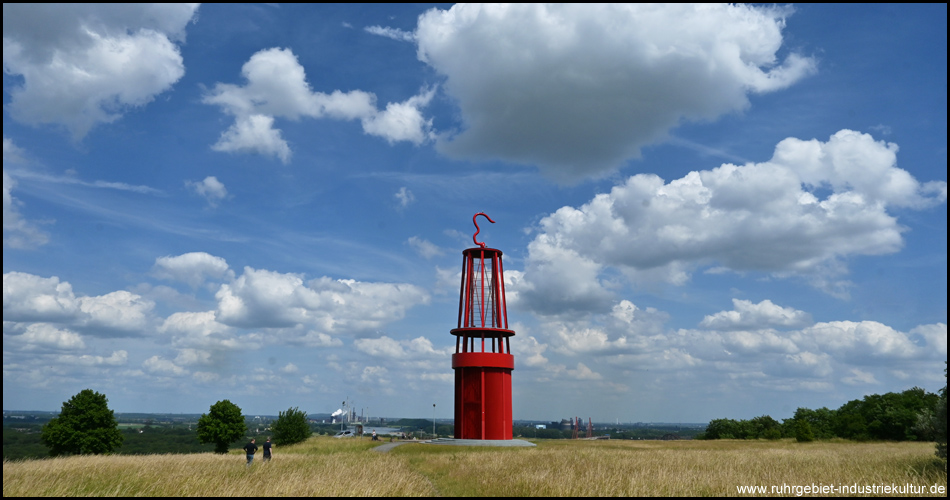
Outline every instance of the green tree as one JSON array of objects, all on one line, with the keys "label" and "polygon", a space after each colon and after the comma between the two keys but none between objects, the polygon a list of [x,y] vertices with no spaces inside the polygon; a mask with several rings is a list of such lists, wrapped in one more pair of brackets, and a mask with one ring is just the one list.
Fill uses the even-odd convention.
[{"label": "green tree", "polygon": [[834,430],[834,423],[837,417],[837,411],[823,407],[816,410],[805,408],[798,408],[795,413],[791,421],[791,427],[788,434],[798,436],[800,426],[798,422],[803,421],[807,422],[812,439],[828,439],[835,437]]},{"label": "green tree", "polygon": [[931,433],[924,427],[919,424],[920,415],[934,409],[939,397],[935,394],[929,393],[917,386],[899,393],[874,394],[865,396],[862,400],[853,400],[841,406],[835,413],[835,436],[855,440],[890,440],[897,441],[930,439]]},{"label": "green tree", "polygon": [[229,444],[241,439],[247,433],[247,428],[241,408],[227,400],[222,400],[211,406],[208,414],[203,414],[200,418],[197,425],[197,435],[199,443],[214,443],[216,453],[227,453]]},{"label": "green tree", "polygon": [[847,439],[861,441],[866,441],[871,439],[868,428],[868,418],[873,418],[870,411],[872,406],[872,396],[879,398],[881,396],[875,395],[870,395],[861,400],[853,400],[846,403],[839,408],[835,413],[834,422],[834,436]]},{"label": "green tree", "polygon": [[[934,435],[936,442],[936,453],[938,457],[946,461],[947,457],[947,387],[945,383],[945,387],[941,389],[939,399],[936,405],[933,421]],[[947,375],[947,370],[945,367],[945,380]]]},{"label": "green tree", "polygon": [[536,437],[542,439],[564,439],[564,435],[563,432],[557,429],[546,429],[536,429]]},{"label": "green tree", "polygon": [[763,415],[749,420],[755,434],[750,438],[761,439],[768,439],[773,440],[782,438],[781,428],[781,424],[770,416],[768,415]]},{"label": "green tree", "polygon": [[86,388],[63,404],[60,414],[43,426],[41,436],[42,443],[47,446],[51,456],[75,454],[99,454],[111,452],[122,444],[123,436],[119,429],[113,411],[108,408],[108,400],[106,396]]},{"label": "green tree", "polygon": [[815,440],[814,432],[809,421],[805,419],[794,420],[794,429],[795,437],[797,442],[811,442]]},{"label": "green tree", "polygon": [[297,407],[290,408],[285,412],[280,412],[278,419],[270,426],[274,436],[274,444],[281,446],[293,444],[301,442],[309,438],[311,434],[311,430],[308,421],[306,412],[299,411]]},{"label": "green tree", "polygon": [[722,439],[738,439],[741,431],[740,423],[731,419],[715,419],[710,421],[705,430],[705,439],[709,440]]}]

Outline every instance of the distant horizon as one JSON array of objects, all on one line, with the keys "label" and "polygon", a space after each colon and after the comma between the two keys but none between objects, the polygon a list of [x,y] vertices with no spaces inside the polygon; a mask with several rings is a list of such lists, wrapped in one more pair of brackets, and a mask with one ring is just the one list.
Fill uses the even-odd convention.
[{"label": "distant horizon", "polygon": [[[207,413],[207,411],[200,413],[176,413],[154,412],[113,412],[117,415],[165,415],[188,416],[200,416]],[[665,424],[672,425],[705,425],[709,422],[641,422],[620,422],[620,425],[646,424],[647,425]],[[9,410],[3,409],[4,415],[8,412],[25,413],[39,413],[58,414],[60,411],[40,410]],[[413,417],[401,416],[397,417],[385,416],[383,417],[372,417],[375,419],[381,418],[390,419],[427,419],[431,421],[432,417]],[[560,420],[534,419],[514,419],[513,422],[560,422]],[[276,419],[280,415],[258,414],[244,414],[245,417],[254,416],[267,417]],[[435,421],[454,421],[454,417],[436,417]],[[331,415],[331,413],[307,413],[308,418],[314,416]],[[616,421],[594,421],[595,424],[609,423],[613,423]],[[351,423],[361,423],[359,422],[348,422]]]}]

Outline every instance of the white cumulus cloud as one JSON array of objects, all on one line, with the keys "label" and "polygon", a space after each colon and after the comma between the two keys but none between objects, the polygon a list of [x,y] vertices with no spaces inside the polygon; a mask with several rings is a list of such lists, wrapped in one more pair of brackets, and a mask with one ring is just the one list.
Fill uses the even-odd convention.
[{"label": "white cumulus cloud", "polygon": [[34,321],[41,322],[66,322],[77,315],[79,307],[71,286],[68,282],[61,282],[58,277],[45,278],[26,273],[16,272],[11,272],[3,274],[3,315],[4,321],[28,322]]},{"label": "white cumulus cloud", "polygon": [[154,307],[154,302],[131,292],[121,290],[99,296],[89,297],[80,297],[78,301],[81,312],[85,314],[82,324],[87,331],[104,333],[110,330],[120,332],[142,332],[151,318],[151,312]]},{"label": "white cumulus cloud", "polygon": [[804,349],[820,351],[835,355],[839,359],[858,364],[872,364],[905,359],[924,358],[941,355],[932,349],[925,350],[915,344],[906,333],[901,332],[881,323],[872,321],[834,321],[815,324],[792,334],[791,339]]},{"label": "white cumulus cloud", "polygon": [[186,348],[184,349],[179,349],[179,352],[174,361],[175,364],[184,366],[199,365],[207,365],[212,363],[212,352],[200,349]]},{"label": "white cumulus cloud", "polygon": [[[670,129],[685,121],[709,120],[749,107],[748,93],[769,92],[785,88],[815,71],[816,61],[793,52],[780,62],[777,55],[783,44],[782,30],[790,9],[717,4],[597,4],[457,4],[447,10],[433,9],[420,16],[415,34],[419,58],[446,78],[443,89],[459,104],[464,128],[457,135],[444,135],[436,145],[450,156],[473,159],[500,159],[539,166],[546,175],[565,182],[605,173],[638,156],[641,147],[664,139]],[[395,38],[396,31],[375,28],[374,33]]]},{"label": "white cumulus cloud", "polygon": [[75,139],[82,139],[95,124],[114,122],[128,109],[147,104],[157,95],[167,90],[185,74],[183,60],[176,43],[184,42],[185,28],[195,15],[198,4],[134,4],[116,5],[94,4],[3,4],[3,73],[22,77],[22,84],[11,88],[8,109],[15,120],[31,124],[56,124],[65,126]]},{"label": "white cumulus cloud", "polygon": [[757,329],[772,327],[787,327],[791,328],[812,325],[812,317],[803,311],[776,305],[769,300],[764,300],[756,305],[750,301],[738,299],[733,299],[734,311],[722,311],[705,317],[700,324],[701,327],[722,330]]},{"label": "white cumulus cloud", "polygon": [[80,335],[75,332],[65,329],[58,328],[48,323],[34,323],[27,326],[26,331],[15,340],[22,343],[24,349],[29,350],[37,348],[50,348],[62,350],[73,350],[84,349],[85,345]]},{"label": "white cumulus cloud", "polygon": [[242,75],[247,82],[242,86],[219,82],[203,98],[204,103],[219,106],[227,113],[235,117],[235,122],[211,148],[215,150],[229,152],[254,152],[279,158],[283,163],[288,163],[292,154],[289,144],[282,138],[281,131],[275,127],[275,118],[298,120],[303,117],[318,119],[359,120],[365,133],[383,138],[390,142],[407,141],[417,145],[429,140],[431,133],[431,121],[423,118],[421,111],[433,97],[435,89],[427,89],[401,103],[388,103],[383,111],[376,108],[376,95],[360,90],[345,92],[338,90],[328,93],[312,91],[304,69],[290,49],[272,48],[256,52],[242,68]]},{"label": "white cumulus cloud", "polygon": [[260,346],[261,340],[257,334],[240,335],[236,330],[215,320],[215,311],[203,312],[178,312],[167,317],[158,329],[159,333],[170,336],[173,345],[182,349],[180,364],[192,364],[199,361],[211,361],[210,353],[206,359],[204,351],[231,351],[241,349],[252,349]]},{"label": "white cumulus cloud", "polygon": [[33,323],[57,323],[91,336],[106,337],[141,335],[153,319],[152,314],[154,302],[139,295],[126,291],[117,291],[98,296],[76,296],[68,282],[60,282],[57,277],[45,278],[25,273],[12,272],[4,274],[4,294],[3,311],[4,321],[24,324]]},{"label": "white cumulus cloud", "polygon": [[295,364],[291,363],[287,363],[285,366],[280,369],[280,371],[284,373],[291,374],[298,373],[299,369]]},{"label": "white cumulus cloud", "polygon": [[449,349],[436,349],[428,338],[422,337],[406,340],[396,340],[384,335],[379,338],[362,338],[354,341],[354,347],[358,350],[375,357],[381,357],[399,360],[412,359],[444,359],[451,353]]},{"label": "white cumulus cloud", "polygon": [[209,279],[233,279],[234,273],[229,268],[225,259],[202,252],[191,252],[176,256],[166,256],[157,258],[152,273],[157,278],[184,282],[195,288]]},{"label": "white cumulus cloud", "polygon": [[204,180],[195,182],[186,181],[186,186],[193,190],[199,195],[205,198],[210,207],[216,207],[220,201],[227,197],[228,192],[225,186],[214,176],[207,176]]},{"label": "white cumulus cloud", "polygon": [[281,328],[304,325],[324,333],[355,333],[371,330],[402,317],[408,309],[418,304],[428,303],[429,297],[425,291],[415,285],[365,282],[346,279],[336,280],[324,277],[305,282],[302,276],[290,273],[282,273],[245,267],[244,273],[232,282],[221,286],[216,295],[218,306],[216,313],[217,321],[232,326],[246,328],[258,327]]},{"label": "white cumulus cloud", "polygon": [[603,378],[620,384],[664,384],[663,378],[702,378],[706,383],[739,391],[756,389],[798,391],[829,391],[840,385],[866,385],[916,377],[930,378],[946,358],[946,325],[942,323],[923,325],[904,332],[875,321],[836,321],[813,323],[810,314],[766,300],[757,304],[744,301],[734,301],[736,316],[728,315],[709,315],[703,329],[671,330],[663,325],[669,318],[668,314],[649,308],[641,309],[629,301],[623,300],[614,304],[609,313],[548,317],[530,337],[519,335],[512,343],[527,375],[537,381],[585,375],[583,368],[572,370],[566,367],[581,363]]},{"label": "white cumulus cloud", "polygon": [[235,123],[227,130],[223,132],[218,142],[213,145],[212,149],[216,151],[236,153],[256,153],[277,157],[285,164],[289,162],[292,154],[289,146],[282,137],[281,131],[273,128],[274,117],[260,114],[254,114],[245,116],[239,116],[235,118]]},{"label": "white cumulus cloud", "polygon": [[165,376],[177,376],[187,374],[187,370],[177,365],[173,362],[162,358],[156,355],[151,357],[144,361],[142,365],[146,372],[154,375]]},{"label": "white cumulus cloud", "polygon": [[[902,227],[888,209],[892,207],[922,208],[946,203],[946,184],[943,180],[922,184],[896,165],[896,145],[875,141],[872,136],[843,129],[824,142],[791,138],[779,142],[771,161],[741,165],[725,164],[711,170],[694,171],[668,183],[656,175],[638,174],[578,208],[565,206],[540,221],[540,231],[529,245],[523,284],[519,287],[523,306],[548,315],[571,309],[604,311],[612,298],[603,275],[613,268],[633,282],[663,281],[677,285],[685,283],[697,267],[714,267],[717,271],[758,271],[780,276],[801,275],[820,288],[839,296],[841,285],[834,280],[847,271],[842,259],[860,255],[879,255],[897,252],[903,246]],[[764,313],[765,305],[758,305],[759,312],[735,311],[749,322],[754,315],[795,314],[794,311]],[[724,315],[708,321],[725,321]]]},{"label": "white cumulus cloud", "polygon": [[90,367],[113,366],[125,366],[128,362],[128,352],[125,350],[117,350],[107,357],[98,355],[60,355],[55,358],[55,363],[64,365]]},{"label": "white cumulus cloud", "polygon": [[603,378],[601,375],[593,371],[588,367],[582,363],[578,363],[576,369],[567,370],[567,374],[572,378],[576,380],[599,380]]}]

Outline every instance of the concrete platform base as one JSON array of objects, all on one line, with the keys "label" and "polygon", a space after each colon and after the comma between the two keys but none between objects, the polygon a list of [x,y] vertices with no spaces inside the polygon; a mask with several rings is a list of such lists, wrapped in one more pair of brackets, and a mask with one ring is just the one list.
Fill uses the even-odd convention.
[{"label": "concrete platform base", "polygon": [[506,440],[485,440],[465,439],[443,438],[439,438],[421,442],[424,444],[448,445],[459,446],[481,446],[504,447],[536,447],[534,443],[518,439]]}]

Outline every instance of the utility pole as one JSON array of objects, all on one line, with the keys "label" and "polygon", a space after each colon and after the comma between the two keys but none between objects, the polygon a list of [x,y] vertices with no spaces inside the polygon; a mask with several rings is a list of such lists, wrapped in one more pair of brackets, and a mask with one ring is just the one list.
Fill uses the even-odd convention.
[{"label": "utility pole", "polygon": [[436,436],[435,427],[435,412],[436,404],[433,404],[433,436]]}]

